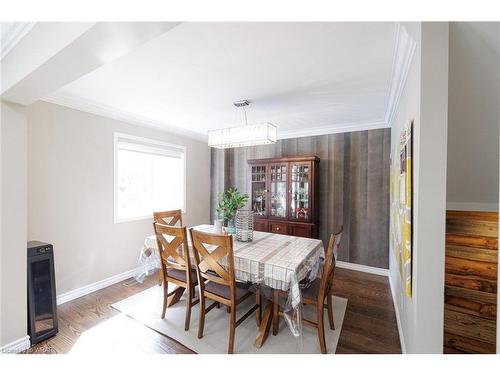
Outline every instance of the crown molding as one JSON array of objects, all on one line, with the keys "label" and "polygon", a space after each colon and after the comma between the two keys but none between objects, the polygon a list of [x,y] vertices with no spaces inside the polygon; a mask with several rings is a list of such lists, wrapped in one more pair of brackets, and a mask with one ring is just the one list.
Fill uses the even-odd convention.
[{"label": "crown molding", "polygon": [[42,101],[100,116],[124,122],[129,124],[151,128],[171,133],[200,141],[207,142],[207,135],[192,131],[167,123],[155,120],[145,117],[133,114],[132,113],[91,101],[74,96],[59,94],[53,94],[41,99]]},{"label": "crown molding", "polygon": [[410,36],[405,27],[398,23],[396,25],[394,49],[393,65],[391,78],[391,82],[388,94],[387,108],[385,116],[385,123],[390,127],[397,111],[400,98],[404,89],[406,80],[416,47],[416,41]]},{"label": "crown molding", "polygon": [[8,22],[6,28],[2,27],[1,34],[0,56],[0,60],[2,60],[20,41],[34,26],[36,22]]},{"label": "crown molding", "polygon": [[[41,99],[42,101],[109,118],[135,125],[148,127],[184,136],[200,141],[206,142],[208,135],[184,129],[180,127],[133,114],[122,110],[84,99],[75,96],[71,96],[57,93],[50,95]],[[336,124],[324,127],[307,128],[303,128],[296,130],[278,131],[278,139],[284,139],[340,133],[369,130],[384,128],[388,127],[387,123],[382,120],[372,122],[359,122]]]},{"label": "crown molding", "polygon": [[278,131],[278,140],[282,139],[297,138],[315,136],[331,134],[351,132],[370,130],[385,128],[389,127],[385,121],[381,120],[382,121],[368,122],[360,122],[337,124],[324,127],[307,128],[303,128],[295,130]]}]

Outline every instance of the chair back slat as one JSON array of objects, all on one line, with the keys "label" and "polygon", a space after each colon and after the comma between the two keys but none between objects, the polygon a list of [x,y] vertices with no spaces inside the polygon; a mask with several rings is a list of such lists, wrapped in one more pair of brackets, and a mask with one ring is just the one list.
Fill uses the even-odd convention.
[{"label": "chair back slat", "polygon": [[319,295],[319,299],[323,302],[323,296],[329,291],[331,287],[333,282],[333,278],[336,264],[336,258],[338,253],[338,249],[342,238],[343,230],[343,226],[341,226],[340,231],[334,234],[331,234],[323,265],[322,275],[321,279]]},{"label": "chair back slat", "polygon": [[[169,232],[164,232],[157,236],[157,241],[160,241],[162,251],[160,252],[162,260],[173,265],[176,263],[180,266],[186,266],[186,261],[183,255],[179,251],[179,247],[184,243],[184,239],[182,235],[174,237],[169,243],[163,235],[173,236],[169,234],[177,231],[171,231]],[[176,229],[178,227],[171,227]],[[156,223],[160,226],[161,224]]]},{"label": "chair back slat", "polygon": [[186,228],[166,225],[155,222],[154,227],[158,247],[162,263],[166,267],[168,275],[168,268],[172,268],[180,270],[185,270],[190,269],[190,261],[187,243],[187,235]]},{"label": "chair back slat", "polygon": [[164,225],[175,226],[177,225],[181,227],[183,226],[182,219],[182,213],[180,209],[176,210],[174,210],[158,212],[154,212],[153,215],[154,221]]},{"label": "chair back slat", "polygon": [[[232,236],[211,234],[190,229],[191,239],[192,239],[193,251],[199,277],[205,280],[228,286],[233,290],[235,285],[234,266],[233,243]],[[200,283],[204,280],[199,280]]]},{"label": "chair back slat", "polygon": [[227,248],[219,246],[210,252],[204,247],[202,243],[198,242],[199,247],[201,244],[200,253],[202,253],[203,258],[204,259],[200,260],[199,266],[200,272],[205,273],[208,271],[212,271],[216,273],[221,278],[227,281],[230,279],[230,275],[219,262],[220,259],[227,256]]},{"label": "chair back slat", "polygon": [[231,284],[231,282],[229,281],[214,275],[213,273],[201,273],[202,277],[206,280],[215,282],[219,284],[230,286]]}]

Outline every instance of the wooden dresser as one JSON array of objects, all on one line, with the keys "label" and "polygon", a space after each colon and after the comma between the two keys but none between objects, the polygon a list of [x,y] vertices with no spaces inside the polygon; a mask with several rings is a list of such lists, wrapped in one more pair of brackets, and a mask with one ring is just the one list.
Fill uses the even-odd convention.
[{"label": "wooden dresser", "polygon": [[445,293],[444,328],[444,353],[495,353],[496,345],[497,283],[498,249],[498,212],[447,211],[446,222]]},{"label": "wooden dresser", "polygon": [[314,238],[318,238],[318,196],[318,170],[319,158],[315,156],[306,156],[304,157],[289,157],[265,159],[254,159],[248,161],[250,173],[251,189],[251,207],[255,214],[254,230]]}]

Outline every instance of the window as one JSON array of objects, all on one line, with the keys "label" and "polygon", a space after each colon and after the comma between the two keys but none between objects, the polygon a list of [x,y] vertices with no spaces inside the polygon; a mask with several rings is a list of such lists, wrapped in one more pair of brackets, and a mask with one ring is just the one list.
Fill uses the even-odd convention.
[{"label": "window", "polygon": [[151,218],[153,212],[177,209],[185,210],[185,164],[186,152],[185,147],[161,142],[154,140],[115,133],[114,138],[115,167],[114,188],[115,200],[114,204],[115,222],[119,222]]}]

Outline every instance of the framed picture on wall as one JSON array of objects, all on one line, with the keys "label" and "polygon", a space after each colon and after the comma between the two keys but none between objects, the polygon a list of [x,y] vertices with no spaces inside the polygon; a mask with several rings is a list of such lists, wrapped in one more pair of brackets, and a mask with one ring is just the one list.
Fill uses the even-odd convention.
[{"label": "framed picture on wall", "polygon": [[391,161],[391,175],[390,190],[391,212],[391,247],[398,264],[401,277],[407,296],[412,296],[412,277],[413,221],[413,162],[412,158],[413,144],[413,121],[408,121],[401,132],[399,141],[396,145],[396,150],[393,150]]}]

